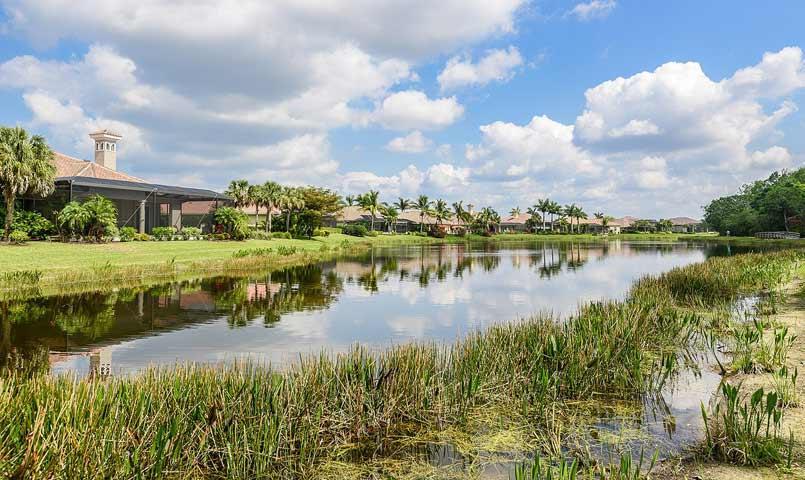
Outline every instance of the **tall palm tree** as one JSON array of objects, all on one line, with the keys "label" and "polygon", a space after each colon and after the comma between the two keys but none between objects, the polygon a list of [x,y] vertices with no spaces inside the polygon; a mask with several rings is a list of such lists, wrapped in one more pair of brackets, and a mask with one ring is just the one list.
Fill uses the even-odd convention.
[{"label": "tall palm tree", "polygon": [[594,215],[595,218],[600,220],[604,218],[605,214],[604,213],[599,211],[600,212],[595,212]]},{"label": "tall palm tree", "polygon": [[431,213],[431,207],[432,203],[426,195],[420,195],[417,199],[416,206],[419,210],[420,214],[420,233],[424,232],[424,219],[425,215]]},{"label": "tall palm tree", "polygon": [[396,232],[396,224],[399,217],[399,212],[393,203],[392,205],[384,205],[382,209],[382,213],[387,221],[389,232]]},{"label": "tall palm tree", "polygon": [[494,225],[500,222],[500,216],[495,210],[490,207],[484,207],[479,213],[477,218],[483,225],[486,232],[494,231]]},{"label": "tall palm tree", "polygon": [[286,188],[281,198],[281,204],[286,213],[286,231],[290,232],[290,221],[291,215],[294,210],[304,208],[305,204],[304,200],[300,194],[298,189],[291,187]]},{"label": "tall palm tree", "polygon": [[576,215],[577,229],[581,234],[580,221],[582,219],[587,219],[588,215],[581,207],[577,207],[576,210]]},{"label": "tall palm tree", "polygon": [[535,205],[535,207],[542,215],[543,231],[546,230],[546,220],[547,214],[551,209],[551,205],[552,203],[550,199],[546,198],[544,199],[539,199]]},{"label": "tall palm tree", "polygon": [[53,152],[42,137],[37,135],[31,136],[23,129],[19,127],[12,128],[0,127],[0,185],[6,205],[6,214],[4,234],[5,238],[10,242],[11,225],[13,221],[15,200],[18,195],[33,194],[43,196],[48,195],[56,188],[54,183],[56,171],[53,161]]},{"label": "tall palm tree", "polygon": [[346,201],[347,206],[352,206],[356,204],[357,200],[355,196],[351,195],[347,195],[345,198],[345,203]]},{"label": "tall palm tree", "polygon": [[521,214],[521,210],[520,207],[516,206],[510,210],[510,216],[513,217],[517,217]]},{"label": "tall palm tree", "polygon": [[414,202],[411,201],[402,197],[399,197],[397,202],[396,202],[391,205],[398,209],[399,213],[403,213],[408,210],[414,206]]},{"label": "tall palm tree", "polygon": [[434,216],[438,224],[441,224],[445,220],[452,218],[452,213],[449,208],[447,202],[439,198],[436,202],[434,210]]},{"label": "tall palm tree", "polygon": [[374,222],[378,211],[382,206],[379,200],[379,191],[370,190],[369,192],[358,197],[358,203],[361,207],[369,212],[371,216],[370,230],[374,230]]},{"label": "tall palm tree", "polygon": [[563,211],[564,215],[568,217],[570,226],[570,232],[575,233],[574,229],[574,225],[573,221],[578,211],[578,207],[573,203],[564,206]]},{"label": "tall palm tree", "polygon": [[468,224],[472,222],[472,215],[469,210],[465,209],[462,201],[452,203],[453,210],[455,214],[456,219]]},{"label": "tall palm tree", "polygon": [[268,181],[262,186],[263,194],[262,200],[267,209],[267,215],[266,232],[272,232],[272,223],[273,211],[279,203],[283,192],[283,187],[277,183],[272,181]]},{"label": "tall palm tree", "polygon": [[249,183],[246,179],[231,180],[228,188],[225,192],[226,195],[232,198],[236,207],[241,208],[245,206],[249,203]]},{"label": "tall palm tree", "polygon": [[262,185],[249,185],[247,189],[247,200],[248,204],[254,205],[255,211],[255,228],[259,223],[259,207],[261,206],[263,199]]},{"label": "tall palm tree", "polygon": [[548,200],[548,208],[547,212],[551,215],[551,231],[554,232],[554,221],[556,215],[561,215],[563,210],[562,211],[562,207],[558,202]]},{"label": "tall palm tree", "polygon": [[526,213],[530,216],[531,223],[535,226],[537,222],[542,221],[544,227],[544,218],[540,214],[539,205],[535,205],[526,209]]}]

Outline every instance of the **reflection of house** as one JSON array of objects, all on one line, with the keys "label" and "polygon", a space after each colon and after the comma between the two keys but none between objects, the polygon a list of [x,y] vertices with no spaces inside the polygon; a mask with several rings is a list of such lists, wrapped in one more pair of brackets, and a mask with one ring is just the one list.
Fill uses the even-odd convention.
[{"label": "reflection of house", "polygon": [[56,191],[45,199],[24,198],[25,208],[39,211],[49,218],[66,203],[75,200],[83,200],[92,195],[99,194],[113,201],[118,209],[118,227],[129,226],[137,228],[141,232],[150,232],[154,227],[171,226],[180,229],[183,225],[183,204],[192,201],[227,201],[228,197],[210,190],[155,184],[118,171],[116,161],[117,143],[122,137],[107,130],[102,130],[89,135],[95,142],[94,162],[82,160],[58,153],[54,154],[54,164],[56,168]]},{"label": "reflection of house", "polygon": [[689,233],[700,232],[705,230],[702,222],[688,217],[675,217],[668,219],[672,225],[672,232],[677,233]]},{"label": "reflection of house", "polygon": [[532,216],[526,213],[521,213],[516,216],[510,216],[502,220],[500,224],[501,231],[505,233],[508,232],[523,232],[528,231],[527,222]]}]

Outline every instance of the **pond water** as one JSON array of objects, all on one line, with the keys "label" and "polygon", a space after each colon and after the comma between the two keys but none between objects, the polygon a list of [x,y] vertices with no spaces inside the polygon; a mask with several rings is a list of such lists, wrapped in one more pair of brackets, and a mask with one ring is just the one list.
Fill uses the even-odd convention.
[{"label": "pond water", "polygon": [[121,289],[114,292],[49,297],[2,305],[0,357],[40,364],[54,372],[126,374],[154,365],[169,365],[179,362],[223,363],[245,358],[280,365],[298,359],[300,354],[345,351],[357,342],[374,349],[410,341],[453,341],[467,332],[547,311],[562,317],[574,312],[581,301],[622,298],[636,278],[727,253],[725,246],[684,243],[636,243],[613,241],[605,243],[538,243],[503,245],[455,245],[389,248],[362,255],[245,278],[215,278],[167,284],[145,289]]}]

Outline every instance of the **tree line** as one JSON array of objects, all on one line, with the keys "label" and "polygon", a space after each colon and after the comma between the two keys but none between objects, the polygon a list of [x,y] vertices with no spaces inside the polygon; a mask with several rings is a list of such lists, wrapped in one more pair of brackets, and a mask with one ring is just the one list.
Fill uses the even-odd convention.
[{"label": "tree line", "polygon": [[704,219],[708,226],[722,234],[739,235],[751,235],[763,231],[780,231],[805,233],[805,224],[803,216],[805,212],[805,167],[792,171],[781,171],[773,173],[767,178],[743,185],[736,194],[717,198],[704,207],[705,214]]}]

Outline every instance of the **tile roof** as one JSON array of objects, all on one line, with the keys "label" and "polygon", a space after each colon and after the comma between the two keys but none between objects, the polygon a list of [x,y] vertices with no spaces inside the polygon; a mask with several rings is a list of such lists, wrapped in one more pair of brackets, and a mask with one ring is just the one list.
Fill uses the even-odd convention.
[{"label": "tile roof", "polygon": [[667,219],[675,226],[679,226],[696,225],[702,223],[701,221],[688,217],[674,217]]},{"label": "tile roof", "polygon": [[516,224],[521,225],[526,223],[532,216],[526,213],[525,213],[521,213],[516,216],[510,216],[506,218],[501,221],[502,224]]},{"label": "tile roof", "polygon": [[116,180],[140,183],[147,183],[145,180],[110,169],[93,162],[79,159],[55,152],[53,162],[56,168],[56,178],[79,177],[87,177],[108,180]]}]

